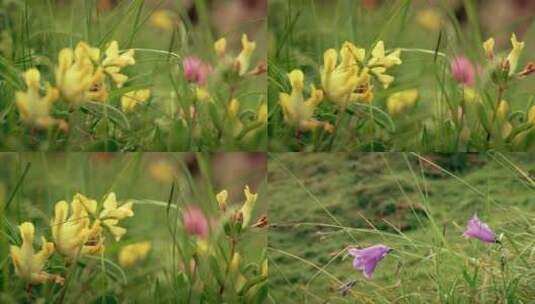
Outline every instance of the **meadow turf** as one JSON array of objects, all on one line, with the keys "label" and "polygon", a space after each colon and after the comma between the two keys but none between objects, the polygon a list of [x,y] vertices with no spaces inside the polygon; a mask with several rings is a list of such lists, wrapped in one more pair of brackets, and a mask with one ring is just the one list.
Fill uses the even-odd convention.
[{"label": "meadow turf", "polygon": [[[270,285],[271,303],[531,303],[535,297],[533,283],[535,208],[533,201],[535,162],[530,154],[462,154],[442,155],[438,154],[368,153],[309,153],[304,155],[294,154],[272,154],[269,165],[269,179],[267,192],[270,198],[269,212],[272,224],[269,236]],[[367,279],[352,267],[352,257],[347,255],[347,247],[366,247],[380,243],[395,249],[377,267],[372,279]],[[462,237],[466,222],[476,212],[501,238],[502,244],[486,244]],[[342,286],[352,282],[354,286],[343,297]]]}]

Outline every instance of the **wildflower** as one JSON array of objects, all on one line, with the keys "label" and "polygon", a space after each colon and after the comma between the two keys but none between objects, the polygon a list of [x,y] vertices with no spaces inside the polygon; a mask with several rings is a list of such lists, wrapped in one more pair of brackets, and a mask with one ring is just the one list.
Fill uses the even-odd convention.
[{"label": "wildflower", "polygon": [[506,60],[509,64],[509,75],[513,75],[517,67],[519,58],[525,46],[525,42],[520,42],[518,41],[515,33],[513,33],[511,39],[511,43],[513,47],[513,48],[507,57]]},{"label": "wildflower", "polygon": [[137,105],[145,103],[150,97],[151,93],[150,89],[146,89],[142,90],[130,91],[121,97],[121,105],[123,112],[133,112]]},{"label": "wildflower", "polygon": [[241,260],[241,255],[237,252],[235,252],[231,260],[229,267],[229,273],[235,273],[239,271],[239,268]]},{"label": "wildflower", "polygon": [[202,102],[209,101],[211,97],[210,93],[206,90],[202,88],[198,87],[197,87],[195,92],[197,101]]},{"label": "wildflower", "polygon": [[351,103],[359,101],[367,101],[371,95],[369,91],[371,89],[368,84],[369,78],[369,68],[359,69],[358,63],[364,59],[365,51],[355,46],[349,42],[345,42],[340,51],[341,62],[338,65],[338,52],[334,49],[329,49],[324,54],[324,64],[321,70],[321,79],[322,87],[328,99],[341,107],[345,107]]},{"label": "wildflower", "polygon": [[487,57],[489,60],[493,60],[494,58],[494,50],[495,42],[494,38],[490,38],[483,43],[483,48]]},{"label": "wildflower", "polygon": [[213,71],[211,65],[204,63],[202,60],[195,56],[187,56],[183,61],[183,66],[184,76],[186,80],[190,82],[194,82],[201,86],[205,84],[208,78]]},{"label": "wildflower", "polygon": [[151,241],[142,241],[144,242],[139,242],[124,246],[119,252],[118,259],[120,266],[124,268],[132,266],[137,263],[145,259],[149,253],[151,249]]},{"label": "wildflower", "polygon": [[101,225],[108,229],[109,231],[114,237],[116,241],[119,241],[123,235],[127,232],[127,229],[117,226],[120,220],[122,220],[128,217],[132,217],[134,213],[132,209],[133,204],[132,202],[128,202],[119,206],[117,202],[115,193],[111,191],[106,197],[103,203],[103,208],[99,215],[99,219],[101,223]]},{"label": "wildflower", "polygon": [[462,236],[469,238],[476,238],[484,242],[491,243],[495,243],[497,240],[495,235],[493,231],[489,227],[486,223],[481,222],[476,213],[474,216],[468,221],[466,229]]},{"label": "wildflower", "polygon": [[401,50],[397,50],[387,55],[385,54],[384,43],[383,41],[379,41],[371,52],[372,57],[367,64],[371,72],[383,86],[384,88],[388,88],[394,80],[393,76],[385,74],[388,69],[394,66],[402,64],[400,57]]},{"label": "wildflower", "polygon": [[[92,255],[101,253],[104,249],[103,241],[101,237],[101,230],[100,223],[96,220],[91,226],[89,214],[96,212],[97,202],[89,199],[80,194],[76,194],[71,202],[70,209],[67,201],[61,201],[55,204],[55,208],[54,217],[51,223],[52,236],[57,251],[62,255],[72,259],[80,255]],[[71,212],[69,217],[69,211]]]},{"label": "wildflower", "polygon": [[247,185],[246,184],[244,191],[244,195],[245,193],[246,200],[243,204],[239,212],[243,215],[243,221],[242,226],[243,228],[247,227],[250,221],[252,216],[252,212],[257,200],[258,194],[253,194],[250,190],[249,186]]},{"label": "wildflower", "polygon": [[168,10],[164,10],[163,9],[155,11],[152,15],[151,14],[150,21],[151,25],[156,28],[166,31],[172,31],[176,23],[176,18],[172,12]]},{"label": "wildflower", "polygon": [[120,73],[122,68],[135,64],[136,62],[134,58],[135,51],[131,49],[126,51],[121,54],[119,50],[118,41],[112,41],[109,45],[105,52],[105,57],[101,64],[104,69],[104,72],[111,77],[111,78],[116,84],[118,88],[121,88],[128,79],[126,75]]},{"label": "wildflower", "polygon": [[151,176],[156,180],[162,183],[172,183],[175,177],[176,168],[169,162],[162,159],[152,162],[149,167],[148,170]]},{"label": "wildflower", "polygon": [[16,106],[24,123],[40,128],[46,128],[60,122],[50,117],[50,111],[53,104],[59,97],[59,93],[57,89],[53,88],[48,84],[46,84],[46,93],[43,97],[40,92],[40,72],[36,69],[33,68],[26,71],[23,76],[27,87],[26,91],[16,93]]},{"label": "wildflower", "polygon": [[[94,84],[102,80],[101,71],[96,73],[92,60],[99,60],[99,50],[90,48],[87,44],[80,42],[75,49],[67,48],[60,50],[58,57],[58,65],[56,69],[56,84],[61,94],[61,97],[67,102],[75,106],[89,99],[88,95]],[[101,87],[99,89],[105,89]]]},{"label": "wildflower", "polygon": [[418,98],[418,90],[414,89],[409,89],[392,94],[388,97],[387,104],[387,108],[390,115],[395,116],[400,114],[413,108],[415,105]]},{"label": "wildflower", "polygon": [[226,51],[227,41],[225,38],[219,38],[214,44],[214,49],[217,55],[217,56],[221,58],[225,56]]},{"label": "wildflower", "polygon": [[254,51],[256,47],[256,43],[248,40],[247,34],[243,34],[241,40],[242,46],[242,50],[237,57],[235,63],[236,70],[237,70],[239,75],[242,76],[248,71],[250,64],[252,54]]},{"label": "wildflower", "polygon": [[224,211],[226,209],[228,196],[228,192],[227,190],[223,190],[216,195],[216,199],[218,203],[220,209]]},{"label": "wildflower", "polygon": [[188,234],[200,237],[202,239],[208,238],[209,228],[208,221],[202,210],[196,207],[190,206],[185,209],[182,214],[183,218],[183,223],[186,230]]},{"label": "wildflower", "polygon": [[266,103],[262,103],[259,107],[257,113],[257,121],[263,124],[267,124],[268,118],[268,108]]},{"label": "wildflower", "polygon": [[420,26],[432,31],[438,31],[442,27],[443,21],[440,14],[435,10],[430,8],[428,9],[423,9],[418,11],[416,16],[416,20]]},{"label": "wildflower", "polygon": [[350,255],[354,257],[353,263],[353,267],[357,270],[362,272],[366,278],[370,279],[379,261],[381,261],[392,249],[384,245],[380,244],[376,245],[362,249],[351,248],[348,250]]},{"label": "wildflower", "polygon": [[331,130],[332,128],[330,124],[318,121],[312,118],[316,108],[323,99],[323,91],[317,89],[311,84],[311,96],[305,101],[303,96],[304,82],[304,76],[301,70],[294,70],[288,74],[292,90],[291,94],[281,93],[279,99],[280,104],[283,112],[285,122],[292,126],[306,131],[315,129],[318,127],[322,127],[326,130]]},{"label": "wildflower", "polygon": [[458,56],[454,58],[450,61],[453,78],[460,83],[462,83],[469,86],[473,86],[475,82],[475,70],[472,64],[466,57],[462,56]]},{"label": "wildflower", "polygon": [[63,284],[64,280],[61,276],[49,274],[43,270],[45,262],[54,253],[54,243],[48,242],[43,236],[41,250],[36,253],[35,254],[33,246],[34,234],[34,225],[29,222],[25,222],[18,226],[22,239],[22,243],[21,247],[15,246],[14,245],[10,246],[10,254],[14,264],[16,275],[30,284],[38,284],[48,282],[53,282],[59,284]]}]

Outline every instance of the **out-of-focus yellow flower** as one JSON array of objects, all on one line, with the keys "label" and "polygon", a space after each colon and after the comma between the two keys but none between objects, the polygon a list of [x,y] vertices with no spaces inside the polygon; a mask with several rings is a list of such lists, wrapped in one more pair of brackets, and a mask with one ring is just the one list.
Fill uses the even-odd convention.
[{"label": "out-of-focus yellow flower", "polygon": [[395,116],[410,110],[413,109],[415,105],[418,98],[418,89],[410,89],[391,94],[388,98],[387,103],[387,108],[390,115]]},{"label": "out-of-focus yellow flower", "polygon": [[119,252],[118,259],[120,266],[124,268],[132,266],[144,260],[148,255],[151,249],[151,241],[142,241],[144,242],[139,242],[124,246]]},{"label": "out-of-focus yellow flower", "polygon": [[497,117],[502,119],[506,119],[508,116],[510,112],[510,108],[509,103],[505,100],[501,100],[497,108]]},{"label": "out-of-focus yellow flower", "polygon": [[119,241],[121,238],[127,231],[125,228],[117,226],[120,220],[130,217],[134,216],[134,213],[132,209],[133,205],[133,202],[128,202],[119,206],[114,191],[108,194],[103,203],[103,209],[99,215],[99,219],[102,225],[107,228],[114,237],[116,241]]},{"label": "out-of-focus yellow flower", "polygon": [[500,131],[503,138],[505,138],[511,133],[513,128],[511,124],[508,120],[508,119],[510,112],[510,108],[509,103],[505,100],[501,100],[497,108],[496,117],[498,122],[501,127]]},{"label": "out-of-focus yellow flower", "polygon": [[535,126],[535,106],[531,106],[530,110],[529,111],[527,116],[528,118],[528,123],[534,126]]},{"label": "out-of-focus yellow flower", "polygon": [[121,105],[123,112],[133,112],[137,105],[145,103],[150,97],[152,92],[148,89],[144,89],[142,90],[130,91],[121,97]]},{"label": "out-of-focus yellow flower", "polygon": [[263,124],[267,124],[268,118],[268,108],[266,103],[262,103],[259,107],[257,113],[257,120]]},{"label": "out-of-focus yellow flower", "polygon": [[28,124],[40,128],[46,128],[55,124],[56,120],[49,116],[52,105],[59,97],[59,91],[48,84],[46,84],[46,93],[43,97],[40,92],[40,73],[37,69],[33,68],[26,71],[23,76],[26,84],[27,90],[23,92],[16,92],[16,105],[22,120]]},{"label": "out-of-focus yellow flower", "polygon": [[231,100],[227,108],[227,112],[230,118],[237,118],[240,108],[240,104],[238,100],[235,98]]},{"label": "out-of-focus yellow flower", "polygon": [[246,199],[244,203],[239,212],[243,215],[243,222],[242,226],[243,228],[247,227],[251,219],[253,210],[257,200],[258,194],[253,194],[250,190],[249,186],[247,185],[246,184],[244,191],[244,192]]},{"label": "out-of-focus yellow flower", "polygon": [[204,256],[208,256],[213,250],[210,245],[210,243],[205,239],[197,238],[196,243],[196,250],[199,255]]},{"label": "out-of-focus yellow flower", "polygon": [[209,101],[211,97],[210,93],[206,90],[202,88],[198,87],[196,89],[196,97],[197,101],[203,102],[208,101]]},{"label": "out-of-focus yellow flower", "polygon": [[416,20],[420,26],[432,31],[437,31],[441,29],[443,22],[441,15],[437,11],[437,10],[430,8],[426,9],[423,9],[418,11],[416,15]]},{"label": "out-of-focus yellow flower", "polygon": [[294,70],[288,74],[292,90],[291,94],[281,93],[279,100],[283,113],[285,121],[287,124],[305,131],[311,130],[322,126],[327,130],[331,130],[330,125],[313,119],[313,115],[315,110],[323,98],[323,91],[315,89],[313,85],[311,87],[311,96],[305,101],[303,96],[304,82],[304,76],[302,71],[298,70]]},{"label": "out-of-focus yellow flower", "polygon": [[45,240],[44,236],[42,239],[42,249],[36,253],[34,252],[33,243],[35,230],[33,224],[29,222],[25,222],[18,226],[22,239],[22,247],[10,245],[10,254],[13,261],[16,275],[25,281],[31,284],[39,284],[47,282],[54,282],[59,284],[63,284],[64,280],[61,276],[49,274],[43,270],[46,260],[54,253],[54,244]]},{"label": "out-of-focus yellow flower", "polygon": [[214,44],[214,49],[218,57],[224,57],[226,52],[227,40],[224,38],[219,38]]},{"label": "out-of-focus yellow flower", "polygon": [[134,65],[136,62],[134,58],[135,51],[131,49],[124,52],[120,54],[119,46],[117,41],[112,41],[109,45],[105,52],[105,57],[101,65],[104,69],[104,72],[109,75],[112,80],[116,83],[117,87],[121,88],[128,79],[126,75],[120,73],[121,69],[131,65]]},{"label": "out-of-focus yellow flower", "polygon": [[228,191],[227,190],[223,190],[216,195],[216,199],[221,210],[225,210],[227,205],[228,193]]},{"label": "out-of-focus yellow flower", "polygon": [[232,273],[236,273],[239,271],[241,259],[241,255],[237,252],[235,252],[231,260],[229,267],[229,272]]},{"label": "out-of-focus yellow flower", "polygon": [[509,75],[513,75],[516,70],[518,64],[519,58],[525,46],[525,42],[520,42],[518,41],[515,33],[513,33],[511,37],[511,41],[513,48],[506,59],[509,63],[510,70],[509,71]]},{"label": "out-of-focus yellow flower", "polygon": [[471,103],[478,100],[479,97],[474,89],[468,86],[463,86],[464,91],[463,89],[464,100],[469,103]]},{"label": "out-of-focus yellow flower", "polygon": [[268,258],[264,259],[261,265],[260,272],[263,277],[267,277],[268,275],[268,259],[266,259]]},{"label": "out-of-focus yellow flower", "polygon": [[176,24],[176,18],[173,12],[168,10],[166,10],[160,9],[162,10],[157,10],[151,15],[150,19],[150,23],[153,27],[166,31],[172,31]]},{"label": "out-of-focus yellow flower", "polygon": [[152,177],[158,181],[162,183],[170,183],[174,180],[176,169],[172,164],[165,160],[158,160],[151,163],[149,167],[149,172]]},{"label": "out-of-focus yellow flower", "polygon": [[[248,40],[247,34],[243,34],[241,40],[242,45],[242,49],[238,56],[237,57],[235,62],[236,68],[237,69],[240,76],[244,75],[248,70],[250,65],[252,55],[256,47],[256,43]],[[217,53],[217,48],[216,51]]]},{"label": "out-of-focus yellow flower", "polygon": [[65,201],[56,202],[55,208],[54,217],[51,223],[51,227],[53,239],[57,251],[64,256],[72,259],[80,255],[94,255],[103,252],[104,248],[103,241],[101,237],[101,229],[100,224],[97,220],[90,226],[90,215],[96,213],[97,202],[86,197],[80,194],[76,194],[73,198],[70,208],[71,213],[69,217],[69,204]]},{"label": "out-of-focus yellow flower", "polygon": [[490,38],[483,43],[483,48],[488,59],[493,60],[494,56],[494,50],[495,42],[494,38]]}]

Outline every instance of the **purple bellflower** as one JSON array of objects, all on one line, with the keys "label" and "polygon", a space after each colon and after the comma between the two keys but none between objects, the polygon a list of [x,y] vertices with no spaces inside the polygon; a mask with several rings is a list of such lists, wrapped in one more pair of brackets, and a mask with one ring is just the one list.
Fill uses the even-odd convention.
[{"label": "purple bellflower", "polygon": [[478,218],[477,214],[473,214],[475,215],[468,221],[466,229],[463,234],[464,237],[471,238],[476,238],[484,242],[493,243],[498,242],[495,233],[491,230],[487,224],[483,222]]},{"label": "purple bellflower", "polygon": [[361,249],[351,248],[347,251],[354,257],[353,263],[353,267],[357,270],[362,272],[366,278],[370,279],[379,261],[381,261],[392,249],[384,245],[381,244]]}]

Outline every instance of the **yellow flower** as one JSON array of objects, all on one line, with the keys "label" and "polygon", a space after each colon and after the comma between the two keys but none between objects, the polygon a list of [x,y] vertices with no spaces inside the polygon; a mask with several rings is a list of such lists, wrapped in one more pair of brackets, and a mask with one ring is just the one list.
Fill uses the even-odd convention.
[{"label": "yellow flower", "polygon": [[209,101],[211,97],[210,93],[206,90],[202,88],[198,87],[196,87],[196,97],[197,101],[203,102],[208,101]]},{"label": "yellow flower", "polygon": [[43,271],[46,260],[54,253],[54,244],[45,240],[44,236],[42,239],[42,249],[35,254],[33,246],[34,234],[34,227],[32,223],[28,222],[25,222],[18,226],[22,239],[22,247],[10,245],[10,254],[14,264],[16,275],[30,284],[38,284],[48,282],[54,282],[59,284],[63,284],[64,279],[57,275],[53,275]]},{"label": "yellow flower", "polygon": [[401,50],[396,50],[388,55],[385,56],[384,42],[379,40],[374,48],[371,53],[372,57],[368,62],[368,66],[372,67],[373,66],[382,66],[386,68],[390,68],[396,65],[403,64],[400,58]]},{"label": "yellow flower", "polygon": [[423,9],[418,11],[416,17],[418,24],[425,28],[429,30],[436,31],[440,30],[441,27],[443,22],[440,14],[434,9],[428,8],[430,9]]},{"label": "yellow flower", "polygon": [[123,112],[133,112],[137,105],[144,103],[150,98],[151,92],[149,89],[145,89],[141,90],[131,91],[122,96],[121,101],[121,105]]},{"label": "yellow flower", "polygon": [[229,267],[229,273],[236,273],[239,271],[241,259],[241,255],[237,252],[235,252],[231,260]]},{"label": "yellow flower", "polygon": [[390,115],[395,116],[405,112],[411,109],[415,106],[418,96],[418,90],[414,89],[409,89],[392,94],[388,97],[387,104],[387,108]]},{"label": "yellow flower", "polygon": [[243,215],[243,222],[242,226],[243,228],[247,227],[251,219],[254,206],[255,206],[258,195],[259,194],[253,194],[250,190],[249,186],[247,185],[246,184],[244,191],[244,195],[245,193],[246,200],[241,208],[239,212]]},{"label": "yellow flower", "polygon": [[[52,236],[57,251],[64,256],[72,259],[80,255],[94,255],[103,252],[104,248],[101,236],[101,229],[100,224],[97,220],[90,226],[90,214],[96,213],[97,202],[89,199],[80,194],[76,194],[71,202],[70,211],[67,201],[61,201],[55,204],[55,208],[54,217],[51,223]],[[71,211],[70,217],[68,212]]]},{"label": "yellow flower", "polygon": [[330,100],[342,107],[346,106],[350,103],[357,101],[357,99],[353,92],[355,91],[359,83],[359,79],[357,75],[358,70],[358,66],[348,47],[344,46],[340,52],[342,59],[340,64],[338,64],[338,52],[334,49],[329,49],[324,54],[324,64],[321,70],[321,82],[323,89]]},{"label": "yellow flower", "polygon": [[503,119],[507,119],[508,116],[510,112],[510,108],[509,103],[505,100],[501,100],[497,108],[497,117]]},{"label": "yellow flower", "polygon": [[124,246],[119,252],[118,259],[120,266],[124,268],[132,266],[137,263],[144,260],[150,252],[151,248],[151,241],[144,241],[142,242],[135,243],[128,245]]},{"label": "yellow flower", "polygon": [[[243,33],[241,41],[242,45],[242,50],[237,57],[235,63],[236,67],[240,76],[244,75],[248,70],[249,68],[252,55],[256,47],[256,43],[254,42],[249,41],[247,35]],[[215,52],[218,52],[217,48]]]},{"label": "yellow flower", "polygon": [[263,124],[267,124],[268,118],[268,108],[266,103],[262,103],[259,107],[257,113],[257,120]]},{"label": "yellow flower", "polygon": [[531,107],[528,113],[528,123],[534,126],[535,126],[535,106],[531,106]]},{"label": "yellow flower", "polygon": [[291,94],[281,93],[279,100],[283,113],[285,122],[292,126],[300,129],[306,131],[322,126],[329,130],[328,123],[322,123],[312,118],[315,110],[323,98],[323,91],[315,89],[313,85],[311,87],[311,96],[305,101],[303,96],[304,82],[304,76],[302,71],[298,70],[294,70],[288,74],[292,90]]},{"label": "yellow flower", "polygon": [[227,40],[224,38],[219,38],[214,44],[214,49],[218,57],[224,57],[226,52]]},{"label": "yellow flower", "polygon": [[115,193],[113,192],[108,194],[103,203],[103,209],[99,215],[99,219],[102,225],[107,228],[114,237],[116,241],[119,241],[123,235],[127,232],[127,229],[117,226],[119,222],[127,217],[131,217],[135,214],[132,210],[133,203],[129,202],[119,206],[117,202]]},{"label": "yellow flower", "polygon": [[81,103],[93,99],[103,101],[107,98],[107,93],[102,70],[95,69],[94,63],[100,59],[100,51],[87,45],[81,41],[74,50],[69,48],[62,49],[58,56],[58,65],[56,69],[56,84],[59,89],[62,98],[67,102],[75,106]]},{"label": "yellow flower", "polygon": [[485,51],[485,55],[491,60],[493,60],[494,56],[494,50],[495,42],[494,38],[490,38],[483,43],[483,48]]},{"label": "yellow flower", "polygon": [[33,68],[26,71],[23,76],[27,87],[26,92],[16,92],[16,105],[22,120],[26,123],[37,127],[44,128],[54,125],[56,120],[49,116],[52,105],[59,97],[59,93],[57,89],[53,88],[48,84],[46,84],[46,93],[43,97],[40,92],[40,72],[36,69]]},{"label": "yellow flower", "polygon": [[227,205],[228,193],[228,191],[227,190],[223,190],[216,195],[216,199],[221,210],[225,210]]},{"label": "yellow flower", "polygon": [[168,161],[162,159],[157,161],[152,162],[149,167],[149,172],[152,177],[158,181],[162,183],[171,183],[175,177],[176,168]]},{"label": "yellow flower", "polygon": [[267,277],[268,275],[268,259],[266,259],[268,258],[264,259],[261,265],[260,270],[261,270],[260,272],[263,277]]},{"label": "yellow flower", "polygon": [[166,31],[172,31],[176,23],[176,19],[172,11],[161,9],[163,10],[158,10],[153,13],[150,18],[150,22],[153,27]]},{"label": "yellow flower", "polygon": [[229,117],[233,118],[237,118],[239,112],[240,106],[240,105],[239,101],[235,98],[231,100],[228,106],[227,110]]},{"label": "yellow flower", "polygon": [[120,73],[121,69],[131,65],[134,65],[136,62],[134,58],[134,50],[131,49],[126,51],[121,54],[119,50],[118,41],[112,41],[109,45],[105,52],[105,57],[101,64],[105,71],[117,85],[120,89],[129,78],[125,75]]},{"label": "yellow flower", "polygon": [[513,33],[511,39],[511,41],[513,48],[506,59],[509,63],[510,70],[509,71],[509,75],[515,74],[514,73],[518,64],[519,58],[525,46],[525,42],[519,42],[516,37],[515,33]]}]

